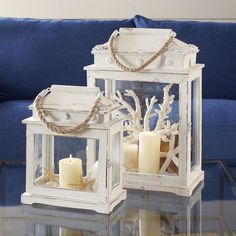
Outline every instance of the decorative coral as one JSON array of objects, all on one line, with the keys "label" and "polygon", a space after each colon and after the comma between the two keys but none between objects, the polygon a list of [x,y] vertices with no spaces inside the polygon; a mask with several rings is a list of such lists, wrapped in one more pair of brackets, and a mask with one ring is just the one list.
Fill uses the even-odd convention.
[{"label": "decorative coral", "polygon": [[125,129],[128,133],[129,140],[130,139],[138,141],[139,133],[142,132],[143,128],[141,124],[142,117],[141,116],[141,107],[139,99],[135,92],[131,90],[125,90],[125,94],[123,95],[130,97],[134,100],[135,104],[135,110],[133,109],[131,105],[124,100],[120,91],[117,91],[117,95],[113,95],[114,99],[122,105],[121,109],[122,108],[126,109],[128,113],[127,118],[127,119],[124,125],[125,127]]},{"label": "decorative coral", "polygon": [[148,98],[145,99],[145,101],[147,110],[146,111],[144,118],[144,126],[143,131],[150,131],[149,121],[152,110],[154,104],[158,101],[154,95],[150,100],[150,103]]},{"label": "decorative coral", "polygon": [[[168,120],[170,112],[172,111],[172,105],[174,101],[175,95],[170,95],[169,93],[171,88],[173,84],[167,84],[163,89],[163,100],[162,104],[159,104],[159,108],[154,110],[158,117],[155,128],[154,128],[153,132],[157,132],[161,135],[162,141],[165,146],[165,151],[161,152],[161,156],[165,158],[165,160],[160,170],[160,175],[167,171],[170,164],[171,163],[175,165],[178,169],[178,155],[179,149],[177,140],[178,132],[178,123],[172,123]],[[145,131],[150,131],[149,121],[152,114],[154,104],[158,102],[154,95],[151,99],[145,98],[146,108],[146,112],[143,119],[143,123],[142,125],[141,107],[139,99],[135,92],[131,90],[125,90],[125,94],[123,95],[133,98],[135,105],[135,109],[127,102],[124,100],[122,95],[119,90],[115,96],[114,94],[114,99],[121,104],[124,110],[125,108],[128,113],[127,118],[124,124],[125,129],[128,135],[124,141],[129,142],[138,143],[139,133]]]},{"label": "decorative coral", "polygon": [[158,119],[156,124],[155,131],[161,130],[161,129],[165,128],[165,122],[168,118],[168,114],[171,112],[172,108],[172,106],[171,106],[174,101],[174,95],[169,96],[169,92],[173,84],[168,84],[170,85],[165,86],[163,90],[164,94],[163,99],[163,103],[159,105],[159,108],[161,109],[156,109],[155,111],[158,115]]}]

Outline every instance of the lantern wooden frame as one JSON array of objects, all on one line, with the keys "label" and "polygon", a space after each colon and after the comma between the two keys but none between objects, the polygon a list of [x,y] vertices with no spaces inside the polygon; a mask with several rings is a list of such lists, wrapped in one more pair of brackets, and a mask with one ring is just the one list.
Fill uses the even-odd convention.
[{"label": "lantern wooden frame", "polygon": [[[109,43],[96,46],[93,50],[95,61],[93,65],[84,67],[87,72],[87,87],[96,87],[96,80],[103,80],[105,85],[105,96],[109,97],[116,92],[116,81],[133,81],[172,84],[177,84],[179,87],[179,154],[178,175],[174,176],[165,174],[158,175],[130,172],[124,172],[123,181],[123,185],[125,188],[172,192],[178,195],[186,196],[190,196],[195,187],[204,179],[204,173],[202,169],[201,145],[202,133],[201,129],[202,125],[202,118],[201,114],[202,108],[202,69],[205,64],[196,64],[196,54],[199,50],[193,45],[188,45],[176,39],[172,45],[155,63],[151,64],[146,68],[139,72],[134,72],[124,71],[116,65],[109,55]],[[117,53],[121,52],[122,57],[129,58],[134,62],[145,61],[148,55],[152,55],[153,50],[163,43],[163,38],[170,37],[167,35],[175,35],[171,30],[155,29],[120,29],[121,35],[120,40],[125,44],[122,45],[117,38]],[[195,162],[193,168],[191,165],[191,142],[194,142],[194,152]],[[139,38],[143,39],[149,40],[151,45],[141,44]],[[131,43],[133,39],[137,42],[138,49]],[[191,138],[191,130],[194,126],[194,136]],[[148,48],[149,52],[140,49],[141,47],[145,48],[145,46]],[[173,66],[169,63],[174,60]],[[189,58],[189,64],[185,62]],[[193,120],[190,119],[193,113]]]},{"label": "lantern wooden frame", "polygon": [[[115,80],[135,81],[179,84],[179,168],[179,175],[177,176],[143,174],[131,172],[124,172],[123,183],[125,188],[172,192],[178,195],[189,196],[191,195],[193,190],[204,178],[204,173],[201,168],[202,164],[201,149],[201,138],[202,134],[201,130],[202,90],[202,69],[205,65],[199,64],[187,70],[166,71],[158,70],[150,72],[148,70],[141,73],[125,72],[117,70],[110,70],[107,68],[102,68],[92,65],[85,68],[87,71],[87,85],[92,87],[96,85],[96,79],[105,79],[105,95],[109,97],[110,95],[115,93]],[[191,170],[191,129],[192,125],[191,116],[191,105],[192,87],[194,83],[193,91],[194,103],[193,115],[195,118],[195,136],[193,137],[195,144],[195,157],[196,163],[194,169]]]},{"label": "lantern wooden frame", "polygon": [[[35,114],[31,117],[23,120],[23,123],[27,125],[26,130],[26,134],[27,138],[26,143],[26,192],[22,194],[21,202],[25,204],[32,204],[36,203],[55,206],[92,210],[101,213],[109,214],[116,205],[126,198],[126,190],[122,189],[122,161],[121,142],[123,135],[123,118],[117,118],[109,120],[105,122],[92,123],[79,134],[60,134],[50,131],[40,120]],[[50,170],[54,163],[54,136],[73,138],[81,138],[88,139],[87,145],[89,150],[86,155],[94,160],[87,160],[86,167],[90,167],[93,161],[94,164],[96,148],[94,145],[94,139],[98,140],[99,144],[98,157],[98,184],[97,191],[93,191],[66,189],[47,187],[34,184],[35,178],[35,135],[39,134],[42,135],[42,169]],[[113,175],[112,164],[115,157],[115,149],[120,150],[119,160],[117,164],[117,173],[119,176],[117,184],[113,187],[112,177]],[[70,127],[75,125],[67,121],[65,122],[60,122],[60,126],[65,127]],[[114,146],[112,143],[116,142]]]}]

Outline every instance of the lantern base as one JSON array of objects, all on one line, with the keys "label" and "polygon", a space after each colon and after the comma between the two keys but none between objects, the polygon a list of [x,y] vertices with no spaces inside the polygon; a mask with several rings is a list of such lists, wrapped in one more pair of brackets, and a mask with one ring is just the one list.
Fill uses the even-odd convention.
[{"label": "lantern base", "polygon": [[37,204],[41,204],[51,206],[61,207],[65,208],[69,208],[85,210],[90,210],[95,211],[98,213],[107,214],[111,213],[115,206],[117,206],[119,203],[127,198],[127,191],[123,190],[117,197],[116,199],[106,203],[100,203],[102,202],[94,203],[89,203],[77,201],[73,199],[58,198],[54,198],[46,196],[32,194],[26,192],[21,195],[21,203],[24,204],[30,205]]},{"label": "lantern base", "polygon": [[164,175],[155,175],[133,172],[124,172],[123,175],[123,187],[129,189],[138,189],[148,191],[157,191],[173,193],[180,196],[189,197],[192,195],[194,189],[198,186],[200,182],[204,180],[204,171],[200,170],[193,172],[188,185],[184,185],[181,180],[178,176]]}]

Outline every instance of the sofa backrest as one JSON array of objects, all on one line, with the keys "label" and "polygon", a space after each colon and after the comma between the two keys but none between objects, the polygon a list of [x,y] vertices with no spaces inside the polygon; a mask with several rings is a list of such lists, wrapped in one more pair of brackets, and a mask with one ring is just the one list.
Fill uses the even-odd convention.
[{"label": "sofa backrest", "polygon": [[236,99],[236,23],[203,22],[185,21],[174,21],[158,20],[156,21],[148,19],[142,16],[135,16],[134,21],[136,27],[145,28],[169,28],[177,33],[177,38],[187,43],[193,44],[199,47],[200,51],[197,60],[199,63],[203,63],[207,66],[203,70],[203,98]]},{"label": "sofa backrest", "polygon": [[43,89],[48,87],[52,84],[77,85],[86,85],[86,74],[82,67],[93,63],[93,57],[91,53],[92,48],[98,44],[105,43],[113,31],[122,27],[134,27],[132,19],[128,20],[109,20],[105,21],[99,20],[48,20],[26,19],[0,18],[0,102],[3,101],[17,99],[32,99]]}]

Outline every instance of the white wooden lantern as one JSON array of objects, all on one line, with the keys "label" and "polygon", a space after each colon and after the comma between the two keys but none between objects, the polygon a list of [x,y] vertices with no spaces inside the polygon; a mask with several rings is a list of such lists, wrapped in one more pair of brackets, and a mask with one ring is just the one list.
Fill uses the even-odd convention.
[{"label": "white wooden lantern", "polygon": [[[123,184],[125,188],[139,189],[171,192],[179,195],[190,196],[193,190],[204,178],[204,172],[202,171],[201,150],[201,138],[202,80],[202,72],[203,64],[196,64],[196,55],[199,50],[196,46],[185,43],[175,38],[175,33],[169,29],[149,29],[121,28],[120,30],[113,33],[107,43],[95,47],[92,51],[94,55],[94,64],[86,67],[87,73],[87,85],[90,87],[98,86],[105,91],[106,97],[113,97],[117,90],[120,90],[117,99],[127,111],[132,110],[127,118],[128,122],[125,126],[128,130],[132,128],[129,122],[130,118],[135,119],[139,116],[141,122],[133,130],[134,135],[137,140],[135,144],[139,146],[139,152],[137,147],[132,147],[138,156],[136,162],[136,167],[132,169],[125,167],[123,178]],[[154,117],[158,117],[159,123],[156,123],[156,128],[151,133],[158,133],[161,137],[161,142],[157,157],[160,160],[154,164],[158,166],[156,171],[143,171],[142,166],[152,165],[150,152],[147,151],[146,159],[142,153],[142,161],[140,151],[140,133],[144,131],[150,131],[149,123]],[[140,101],[143,114],[146,108],[146,115],[140,115],[138,107],[134,108]],[[130,104],[132,108],[128,107],[130,100],[125,100],[125,94],[129,98],[134,98],[135,102]],[[125,163],[127,157],[123,158]],[[166,131],[167,136],[163,135]],[[158,145],[149,145],[152,147]],[[131,159],[131,153],[128,159]],[[169,132],[172,128],[173,132]]]},{"label": "white wooden lantern", "polygon": [[[64,86],[54,85],[39,94],[34,103],[30,108],[33,109],[33,116],[22,121],[27,125],[27,154],[26,161],[27,165],[26,178],[26,191],[22,196],[22,203],[27,204],[37,203],[42,204],[72,208],[87,209],[96,211],[100,213],[109,213],[118,203],[126,198],[126,191],[122,189],[122,164],[121,139],[123,136],[123,119],[117,117],[112,119],[111,113],[117,108],[117,104],[102,96],[98,88],[92,88],[72,86]],[[84,123],[81,130],[73,131],[71,127],[79,126],[77,125],[86,119],[93,109],[94,113],[88,123]]]}]

